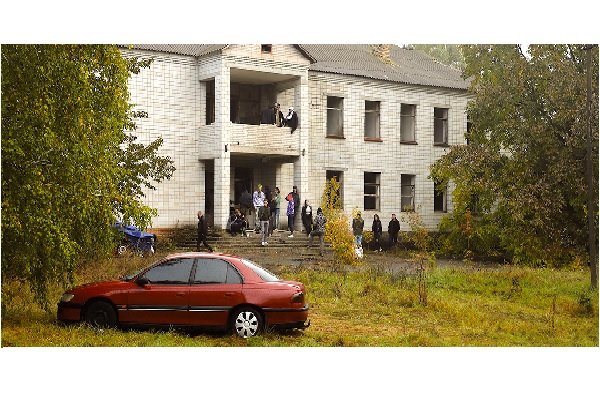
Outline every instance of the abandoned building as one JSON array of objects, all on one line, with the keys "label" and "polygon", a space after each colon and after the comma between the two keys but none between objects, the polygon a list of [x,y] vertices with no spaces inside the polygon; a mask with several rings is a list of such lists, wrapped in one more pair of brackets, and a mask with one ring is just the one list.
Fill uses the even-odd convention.
[{"label": "abandoned building", "polygon": [[[467,125],[467,82],[454,70],[417,51],[390,45],[315,44],[305,45],[266,44],[246,45],[130,45],[121,49],[123,55],[154,59],[151,66],[130,78],[129,90],[135,109],[148,111],[148,118],[138,120],[137,139],[148,142],[161,136],[165,140],[160,152],[173,158],[176,170],[172,178],[148,193],[144,202],[159,211],[153,222],[153,228],[172,228],[195,224],[197,210],[205,211],[212,226],[225,228],[231,203],[236,205],[244,188],[252,192],[259,183],[272,189],[279,187],[283,198],[296,184],[303,205],[305,199],[318,208],[326,180],[335,176],[341,184],[341,194],[344,211],[350,216],[354,208],[361,210],[368,230],[374,214],[379,214],[385,230],[393,212],[400,218],[402,211],[417,209],[428,229],[435,229],[442,215],[451,210],[450,187],[440,191],[429,177],[429,165],[444,154],[450,145],[464,144]],[[298,127],[292,134],[290,128],[261,123],[261,112],[276,103],[280,104],[284,117],[292,106],[300,119]],[[287,202],[282,199],[280,224],[286,226],[285,209]]]}]

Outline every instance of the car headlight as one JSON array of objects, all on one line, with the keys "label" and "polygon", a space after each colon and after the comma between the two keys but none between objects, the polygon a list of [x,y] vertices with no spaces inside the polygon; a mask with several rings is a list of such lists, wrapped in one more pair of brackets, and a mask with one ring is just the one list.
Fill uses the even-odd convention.
[{"label": "car headlight", "polygon": [[62,302],[66,303],[72,300],[74,296],[73,294],[65,293],[61,296],[60,302]]}]

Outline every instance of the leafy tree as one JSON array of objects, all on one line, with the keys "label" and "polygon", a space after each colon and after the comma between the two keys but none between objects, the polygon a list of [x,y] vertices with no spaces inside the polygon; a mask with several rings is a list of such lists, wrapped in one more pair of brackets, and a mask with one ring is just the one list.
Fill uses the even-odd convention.
[{"label": "leafy tree", "polygon": [[455,69],[462,71],[465,67],[465,63],[461,48],[459,45],[451,44],[414,44],[416,45],[409,45],[414,49],[430,56],[442,63]]},{"label": "leafy tree", "polygon": [[334,251],[335,260],[339,264],[346,264],[351,265],[356,264],[357,260],[354,248],[354,237],[349,227],[350,225],[348,218],[343,212],[340,194],[340,184],[335,178],[331,178],[326,184],[322,196],[321,204],[323,212],[327,220],[324,239],[331,244]]},{"label": "leafy tree", "polygon": [[[543,265],[563,262],[585,252],[587,215],[585,171],[586,137],[586,92],[585,51],[581,45],[536,45],[529,48],[530,57],[526,57],[518,45],[471,45],[462,47],[466,63],[465,76],[472,79],[470,92],[474,99],[467,108],[473,127],[467,135],[469,145],[454,147],[431,167],[431,177],[440,182],[454,181],[456,187],[453,193],[454,211],[441,222],[441,228],[449,233],[446,246],[458,253],[488,254],[501,251],[517,261]],[[593,84],[593,127],[594,192],[598,198],[597,174],[598,163],[598,50],[596,46],[592,68]],[[598,208],[593,209],[597,226]]]},{"label": "leafy tree", "polygon": [[111,226],[120,215],[145,228],[154,211],[140,202],[144,187],[152,189],[152,182],[170,178],[174,170],[170,159],[156,155],[162,140],[158,139],[146,146],[135,142],[133,131],[135,127],[134,119],[145,114],[133,111],[129,101],[127,82],[130,75],[149,65],[148,61],[123,58],[117,47],[105,45],[2,45],[2,52],[2,256],[2,279],[27,279],[41,306],[47,306],[48,283],[53,282],[65,285],[72,281],[73,273],[79,262],[85,258],[108,253],[113,247],[115,236]]}]

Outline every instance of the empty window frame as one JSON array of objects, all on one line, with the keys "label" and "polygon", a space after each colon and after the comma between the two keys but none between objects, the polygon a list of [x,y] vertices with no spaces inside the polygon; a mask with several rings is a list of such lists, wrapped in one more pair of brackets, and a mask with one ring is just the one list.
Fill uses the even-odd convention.
[{"label": "empty window frame", "polygon": [[272,44],[261,44],[261,53],[271,54],[272,52]]},{"label": "empty window frame", "polygon": [[327,170],[326,173],[326,181],[329,182],[332,178],[336,180],[339,184],[339,189],[337,195],[338,202],[334,199],[329,199],[330,203],[335,201],[334,208],[343,208],[343,171]]},{"label": "empty window frame", "polygon": [[215,122],[215,80],[210,80],[205,82],[206,88],[206,125],[209,125]]},{"label": "empty window frame", "polygon": [[401,174],[401,211],[404,212],[415,211],[415,185],[416,175]]},{"label": "empty window frame", "polygon": [[448,108],[434,108],[434,145],[448,145]]},{"label": "empty window frame", "polygon": [[416,143],[415,133],[416,121],[416,104],[404,104],[404,102],[401,106],[401,143]]},{"label": "empty window frame", "polygon": [[326,135],[329,137],[344,137],[343,128],[343,98],[334,96],[327,96],[327,122]]},{"label": "empty window frame", "polygon": [[365,132],[364,134],[365,138],[374,139],[380,139],[380,101],[365,101],[365,127],[364,125]]},{"label": "empty window frame", "polygon": [[381,172],[364,172],[364,210],[373,210],[377,211],[380,210],[380,180]]},{"label": "empty window frame", "polygon": [[447,212],[447,188],[436,182],[434,182],[434,212]]}]

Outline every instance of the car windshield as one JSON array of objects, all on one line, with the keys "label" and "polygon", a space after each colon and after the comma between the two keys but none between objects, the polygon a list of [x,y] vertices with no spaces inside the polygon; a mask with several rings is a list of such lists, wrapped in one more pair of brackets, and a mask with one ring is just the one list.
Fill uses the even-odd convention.
[{"label": "car windshield", "polygon": [[245,265],[254,271],[262,280],[267,282],[280,281],[280,279],[276,276],[270,272],[263,268],[246,259],[241,259],[241,260],[244,264]]}]

